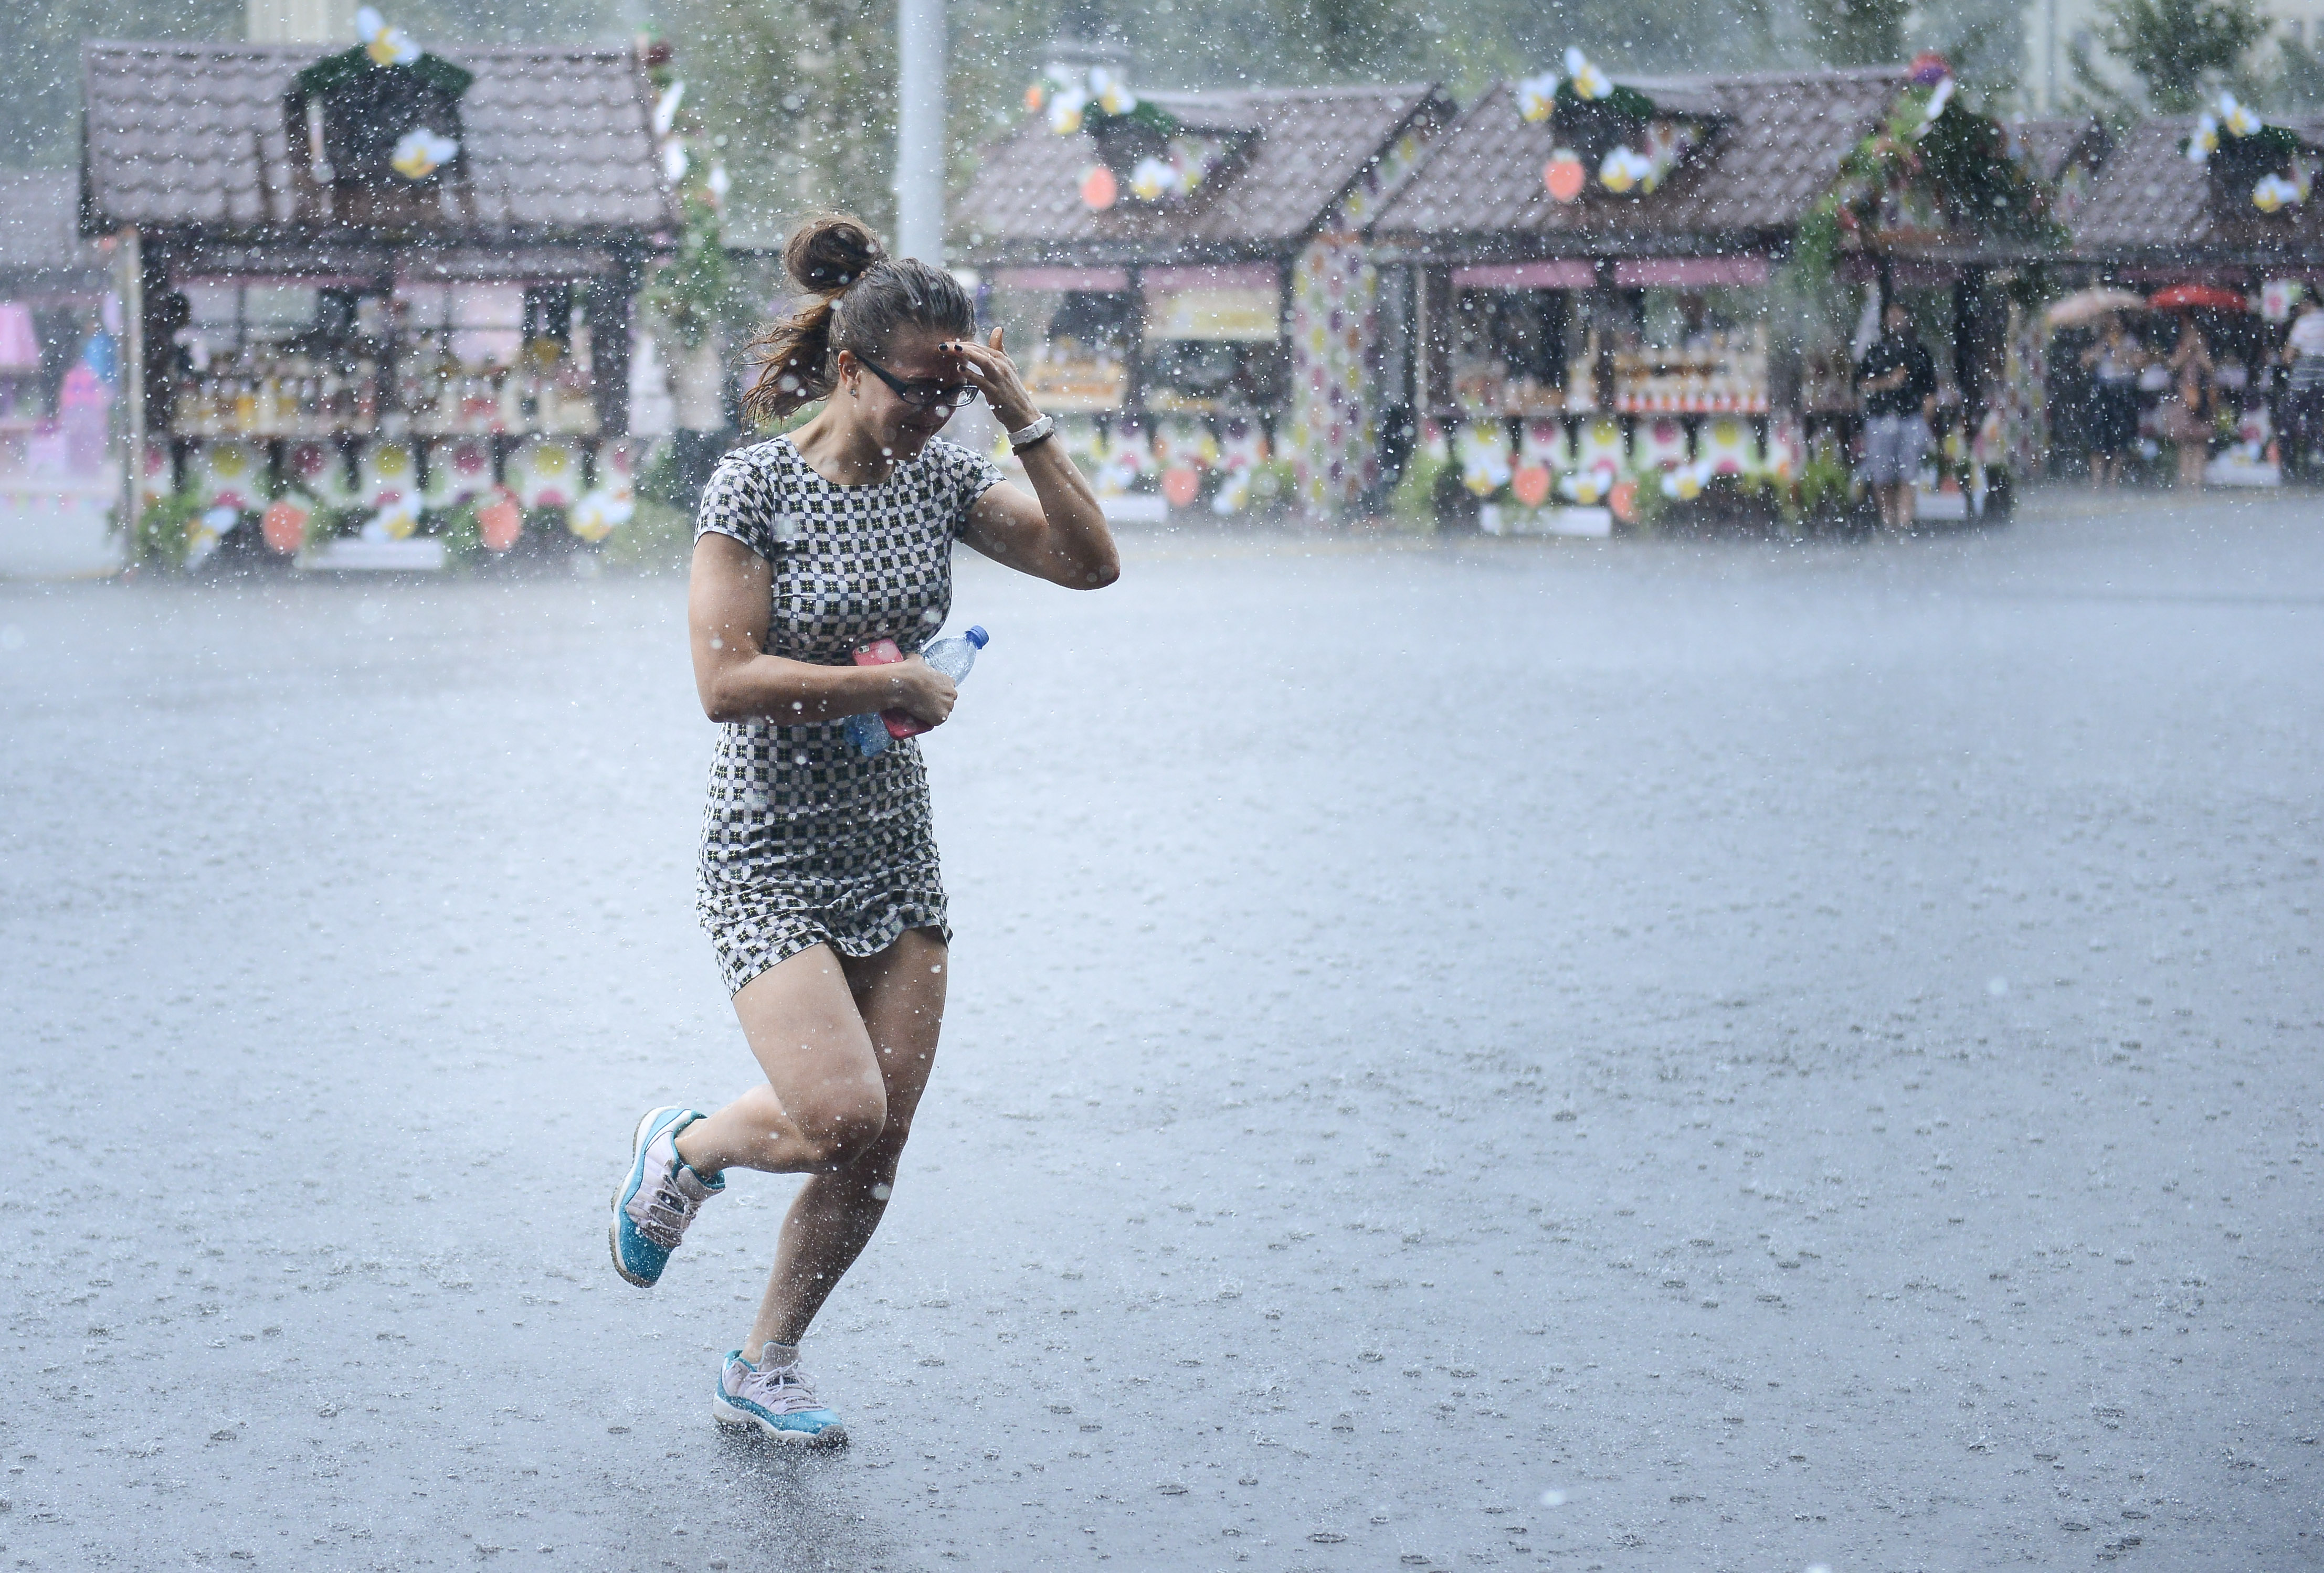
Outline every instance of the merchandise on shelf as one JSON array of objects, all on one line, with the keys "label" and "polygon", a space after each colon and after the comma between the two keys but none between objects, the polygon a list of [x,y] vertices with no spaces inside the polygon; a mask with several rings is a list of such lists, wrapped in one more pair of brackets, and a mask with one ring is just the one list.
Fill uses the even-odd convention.
[{"label": "merchandise on shelf", "polygon": [[1027,388],[1038,405],[1053,412],[1094,412],[1120,409],[1127,395],[1129,369],[1126,359],[1116,348],[1102,343],[1086,345],[1070,338],[1055,338],[1037,347],[1023,372]]},{"label": "merchandise on shelf", "polygon": [[1719,329],[1702,336],[1704,342],[1691,347],[1617,349],[1612,355],[1616,409],[1626,413],[1765,413],[1768,408],[1767,338],[1764,323],[1746,329]]}]

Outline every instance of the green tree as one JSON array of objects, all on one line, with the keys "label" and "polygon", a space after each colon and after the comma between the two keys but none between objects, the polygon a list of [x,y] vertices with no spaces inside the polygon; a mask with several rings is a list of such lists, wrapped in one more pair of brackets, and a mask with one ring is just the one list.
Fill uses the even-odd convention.
[{"label": "green tree", "polygon": [[179,0],[174,4],[148,3],[144,0],[19,0],[0,6],[0,101],[9,111],[0,121],[0,164],[69,166],[78,157],[79,45],[84,38],[220,40],[242,36],[244,0]]},{"label": "green tree", "polygon": [[1905,23],[1912,9],[1911,0],[1809,0],[1807,10],[1812,50],[1824,63],[1838,66],[1886,65],[1902,62],[1906,57]]},{"label": "green tree", "polygon": [[2141,83],[2148,107],[2162,114],[2186,114],[2198,108],[2217,84],[2237,74],[2249,51],[2265,36],[2269,26],[2249,0],[2108,0],[2101,38],[2107,53],[2129,70]]},{"label": "green tree", "polygon": [[2290,38],[2278,39],[2280,52],[2273,71],[2269,72],[2263,90],[2266,101],[2271,106],[2313,111],[2324,107],[2324,56]]},{"label": "green tree", "polygon": [[1269,0],[1277,30],[1282,41],[1278,58],[1299,62],[1303,74],[1339,79],[1375,78],[1401,75],[1411,60],[1413,44],[1420,33],[1411,8],[1394,0]]}]

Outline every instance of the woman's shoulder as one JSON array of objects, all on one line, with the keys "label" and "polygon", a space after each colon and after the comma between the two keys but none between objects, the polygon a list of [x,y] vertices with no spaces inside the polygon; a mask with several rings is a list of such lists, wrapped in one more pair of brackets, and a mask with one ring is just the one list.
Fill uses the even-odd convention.
[{"label": "woman's shoulder", "polygon": [[798,484],[804,466],[788,438],[780,437],[729,451],[721,457],[701,495],[696,533],[715,532],[732,536],[765,556],[773,550],[770,520],[783,510],[780,495]]},{"label": "woman's shoulder", "polygon": [[922,460],[938,474],[954,475],[971,472],[985,462],[981,455],[963,445],[947,438],[937,437],[930,439],[922,450]]},{"label": "woman's shoulder", "polygon": [[719,472],[732,470],[738,474],[763,476],[787,473],[799,462],[797,449],[787,436],[778,436],[763,441],[731,449],[721,457],[716,467]]}]

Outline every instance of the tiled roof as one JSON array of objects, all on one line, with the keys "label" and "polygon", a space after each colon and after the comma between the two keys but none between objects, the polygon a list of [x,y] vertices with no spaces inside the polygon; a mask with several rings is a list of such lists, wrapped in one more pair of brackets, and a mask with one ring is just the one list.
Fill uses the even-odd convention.
[{"label": "tiled roof", "polygon": [[[2255,213],[2225,221],[2212,204],[2210,172],[2185,157],[2184,145],[2195,122],[2188,118],[2155,118],[2139,122],[2125,133],[2097,179],[2073,223],[2073,252],[2097,262],[2141,256],[2265,256],[2289,246],[2302,252],[2311,265],[2324,261],[2324,205],[2310,201],[2272,221]],[[2312,144],[2324,142],[2324,118],[2284,118],[2278,121]]]},{"label": "tiled roof", "polygon": [[69,170],[0,170],[0,273],[60,275],[85,272],[100,274],[109,265],[94,243],[78,234],[76,175]]},{"label": "tiled roof", "polygon": [[[185,225],[249,232],[295,219],[282,104],[293,76],[328,51],[311,46],[91,42],[83,46],[86,216],[91,228]],[[476,78],[461,103],[467,178],[478,228],[591,236],[663,226],[671,220],[650,126],[650,89],[632,55],[618,49],[540,47],[446,48],[439,52]]]},{"label": "tiled roof", "polygon": [[2055,182],[2078,155],[2090,155],[2095,162],[2102,163],[2113,146],[2112,137],[2095,116],[2075,118],[2028,119],[2008,123],[2006,128],[2015,147],[2021,151],[2037,179]]},{"label": "tiled roof", "polygon": [[987,150],[978,176],[954,207],[951,222],[955,256],[966,262],[1115,262],[1286,254],[1314,229],[1358,177],[1417,117],[1451,109],[1429,85],[1144,94],[1188,123],[1216,129],[1246,128],[1256,131],[1242,164],[1208,183],[1183,208],[1122,202],[1104,212],[1091,211],[1078,197],[1083,172],[1099,160],[1095,141],[1087,133],[1060,137],[1034,116]]},{"label": "tiled roof", "polygon": [[1832,184],[1843,156],[1877,124],[1906,78],[1902,68],[1623,80],[1674,110],[1711,110],[1723,120],[1708,150],[1681,167],[1657,192],[1641,198],[1616,197],[1591,187],[1580,201],[1561,205],[1544,188],[1543,170],[1555,143],[1550,123],[1526,123],[1507,84],[1497,85],[1445,133],[1372,227],[1382,241],[1429,253],[1488,254],[1577,246],[1589,255],[1676,248],[1717,236],[1743,244],[1791,229]]}]

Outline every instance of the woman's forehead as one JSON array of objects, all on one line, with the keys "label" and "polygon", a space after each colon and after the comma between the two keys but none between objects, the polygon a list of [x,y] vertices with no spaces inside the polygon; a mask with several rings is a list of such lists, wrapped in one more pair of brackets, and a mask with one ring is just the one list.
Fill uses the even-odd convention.
[{"label": "woman's forehead", "polygon": [[899,329],[881,358],[882,364],[894,374],[908,379],[941,377],[952,372],[951,357],[943,354],[941,348],[953,336],[938,329],[914,327]]}]

